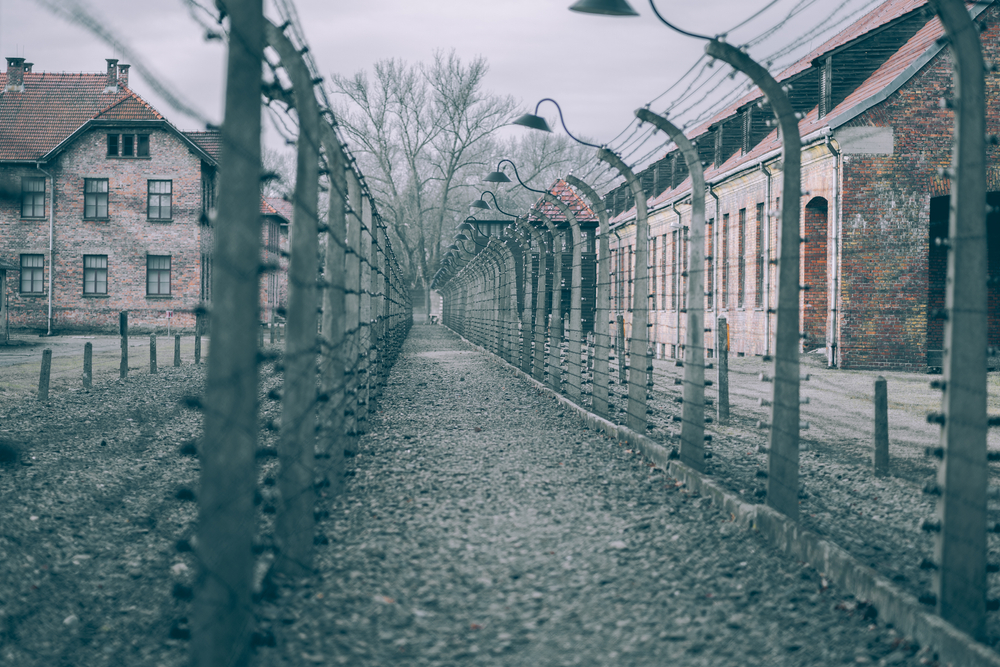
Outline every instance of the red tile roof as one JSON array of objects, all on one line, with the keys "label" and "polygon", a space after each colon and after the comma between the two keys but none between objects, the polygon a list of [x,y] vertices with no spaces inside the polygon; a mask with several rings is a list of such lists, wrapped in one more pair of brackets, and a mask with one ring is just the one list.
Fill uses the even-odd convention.
[{"label": "red tile roof", "polygon": [[[565,203],[579,223],[598,223],[598,218],[590,208],[563,179],[557,179],[549,191]],[[566,222],[566,218],[557,206],[540,198],[534,207],[539,210],[555,223]],[[529,215],[529,220],[539,218],[533,218]]]},{"label": "red tile roof", "polygon": [[107,74],[34,73],[30,72],[23,75],[24,91],[3,91],[7,83],[7,73],[0,73],[0,160],[39,160],[88,121],[97,118],[113,120],[163,120],[163,116],[128,88],[120,85],[113,92],[105,92]]},{"label": "red tile roof", "polygon": [[273,215],[281,217],[287,222],[291,222],[293,215],[293,207],[291,203],[280,197],[262,197],[261,204],[261,213],[265,215]]},{"label": "red tile roof", "polygon": [[220,162],[221,152],[221,133],[217,130],[211,130],[209,131],[186,131],[182,133],[201,148],[217,162]]},{"label": "red tile roof", "polygon": [[[932,17],[921,29],[829,113],[821,119],[818,115],[818,108],[814,107],[799,123],[800,136],[806,136],[828,126],[836,127],[856,115],[858,106],[873,100],[879,101],[878,95],[888,90],[911,65],[920,64],[920,57],[929,54],[944,31],[938,18]],[[889,0],[784,71],[776,79],[782,80],[801,71],[818,57],[925,4],[927,0]],[[767,154],[781,149],[782,145],[776,130],[770,133],[747,154],[737,152],[721,165],[709,167],[705,171],[705,179],[709,181],[744,164],[751,164]],[[747,96],[714,116],[711,120],[687,134],[692,137],[702,134],[713,124],[735,113],[738,108],[762,95],[755,87]],[[675,188],[670,188],[648,202],[650,206],[658,206],[682,196],[690,191],[691,184],[689,176]],[[622,222],[635,216],[634,207],[613,218],[613,222]]]},{"label": "red tile roof", "polygon": [[[778,81],[785,80],[808,69],[814,60],[892,21],[901,17],[926,4],[927,0],[888,0],[788,67],[774,78]],[[760,89],[755,86],[748,93],[713,116],[708,120],[685,134],[692,138],[705,133],[710,126],[735,114],[737,110],[750,103],[763,97]]]}]

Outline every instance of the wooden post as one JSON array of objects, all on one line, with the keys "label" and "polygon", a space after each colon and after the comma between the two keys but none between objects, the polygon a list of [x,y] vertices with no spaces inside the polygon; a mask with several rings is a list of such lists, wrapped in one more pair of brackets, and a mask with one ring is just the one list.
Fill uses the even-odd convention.
[{"label": "wooden post", "polygon": [[883,477],[889,473],[888,433],[887,398],[887,387],[885,378],[879,375],[874,382],[874,416],[873,461],[874,475]]},{"label": "wooden post", "polygon": [[48,401],[52,354],[52,349],[44,349],[43,353],[39,380],[38,393],[38,401],[43,402]]},{"label": "wooden post", "polygon": [[717,338],[716,347],[718,355],[718,387],[717,416],[719,424],[727,424],[729,420],[730,409],[729,402],[728,366],[729,339],[727,318],[718,318],[716,327],[717,331]]},{"label": "wooden post", "polygon": [[86,342],[84,350],[83,375],[83,387],[86,389],[90,389],[92,385],[92,354],[93,346],[91,342]]},{"label": "wooden post", "polygon": [[181,364],[181,335],[177,334],[179,335],[175,335],[174,342],[174,358],[173,365],[178,368]]},{"label": "wooden post", "polygon": [[150,374],[157,374],[156,346],[156,334],[150,334],[149,365],[150,363]]},{"label": "wooden post", "polygon": [[124,311],[120,313],[121,358],[120,365],[120,378],[124,378],[127,376],[128,368],[128,312]]}]

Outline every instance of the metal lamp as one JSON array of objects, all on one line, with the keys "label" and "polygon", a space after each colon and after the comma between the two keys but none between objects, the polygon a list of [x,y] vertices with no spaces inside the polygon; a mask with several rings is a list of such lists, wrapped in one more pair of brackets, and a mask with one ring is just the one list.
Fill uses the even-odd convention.
[{"label": "metal lamp", "polygon": [[582,13],[595,14],[614,16],[638,16],[639,14],[624,0],[580,0],[569,7],[570,10]]}]

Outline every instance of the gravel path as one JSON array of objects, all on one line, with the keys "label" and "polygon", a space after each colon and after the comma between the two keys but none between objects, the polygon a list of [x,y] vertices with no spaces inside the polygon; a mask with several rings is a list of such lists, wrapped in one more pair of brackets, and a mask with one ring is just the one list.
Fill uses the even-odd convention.
[{"label": "gravel path", "polygon": [[258,606],[261,630],[274,632],[278,647],[258,649],[258,664],[443,665],[746,665],[933,664],[932,657],[872,618],[876,611],[831,586],[813,569],[775,555],[757,536],[739,528],[704,499],[693,496],[628,449],[585,428],[556,404],[442,327],[415,326],[393,371],[369,432],[350,463],[345,494],[333,500],[321,499],[320,529],[331,541],[318,550],[316,580],[282,583],[275,598]]}]

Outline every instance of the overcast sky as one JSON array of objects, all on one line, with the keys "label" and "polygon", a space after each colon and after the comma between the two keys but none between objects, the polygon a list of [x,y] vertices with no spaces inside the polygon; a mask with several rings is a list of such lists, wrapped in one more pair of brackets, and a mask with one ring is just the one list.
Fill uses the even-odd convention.
[{"label": "overcast sky", "polygon": [[[570,131],[602,143],[611,141],[632,122],[634,110],[660,95],[703,54],[704,43],[672,32],[655,19],[646,1],[630,0],[640,18],[614,18],[577,14],[566,9],[573,0],[299,0],[294,3],[321,74],[339,73],[349,75],[384,58],[429,62],[436,49],[455,50],[464,61],[482,54],[491,65],[486,87],[496,93],[511,95],[531,110],[541,97],[554,97],[562,105]],[[79,3],[120,39],[130,59],[81,26],[55,16],[35,0],[0,0],[0,48],[3,56],[22,55],[35,65],[35,71],[103,72],[106,58],[115,57],[134,64],[138,58],[163,82],[211,122],[221,122],[224,79],[224,47],[219,41],[207,42],[184,0],[47,0],[65,4]],[[725,31],[768,4],[768,0],[707,0],[703,2],[660,0],[657,6],[673,22],[690,31],[713,34]],[[729,38],[738,43],[777,23],[798,5],[813,6],[782,29],[763,50],[770,49],[813,26],[843,0],[779,0],[758,19]],[[198,129],[199,121],[171,108],[134,66],[130,85],[176,125],[184,129]],[[848,0],[840,17],[874,0]],[[657,111],[676,99],[668,95],[652,106]],[[546,104],[542,115],[554,117],[554,107]],[[214,0],[197,0],[212,9]],[[820,44],[819,37],[799,50]]]}]

